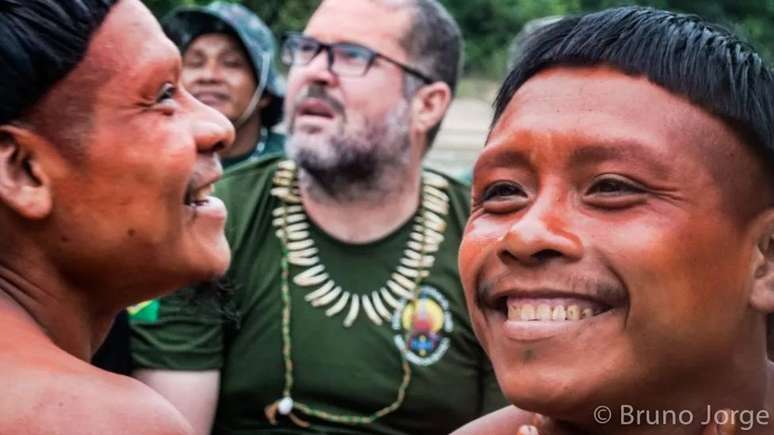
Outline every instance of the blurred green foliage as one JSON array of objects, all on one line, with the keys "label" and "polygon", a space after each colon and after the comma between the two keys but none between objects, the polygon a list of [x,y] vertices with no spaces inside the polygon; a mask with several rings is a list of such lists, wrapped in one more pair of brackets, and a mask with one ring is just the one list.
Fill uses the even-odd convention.
[{"label": "blurred green foliage", "polygon": [[[750,42],[770,60],[774,59],[774,0],[440,0],[458,21],[465,37],[466,49],[465,75],[489,78],[500,78],[505,69],[509,44],[525,23],[544,16],[574,14],[627,4],[638,4],[679,11],[699,14],[732,29]],[[300,30],[319,3],[319,0],[245,0],[238,1],[257,13],[272,29],[279,36],[290,30]],[[160,17],[179,5],[205,4],[210,0],[145,0],[146,4]]]}]

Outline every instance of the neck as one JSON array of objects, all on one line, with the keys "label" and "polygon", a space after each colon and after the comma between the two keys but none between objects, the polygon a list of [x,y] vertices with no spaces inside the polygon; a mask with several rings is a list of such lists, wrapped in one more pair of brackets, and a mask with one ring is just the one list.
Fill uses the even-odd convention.
[{"label": "neck", "polygon": [[299,185],[304,206],[308,215],[317,225],[334,238],[350,243],[367,243],[382,238],[396,230],[414,214],[419,206],[421,179],[421,162],[417,159],[415,163],[398,168],[394,171],[384,171],[379,179],[359,186],[355,186],[346,194],[332,194],[324,188],[316,184],[315,179],[301,169],[299,173]]},{"label": "neck", "polygon": [[[26,267],[15,267],[2,259],[0,263],[0,306],[4,317],[13,316],[17,318],[31,330],[36,330],[49,339],[57,346],[67,352],[87,362],[101,343],[112,323],[115,312],[105,312],[100,315],[91,309],[90,300],[84,293],[61,284],[64,280],[48,279],[44,278],[57,276],[51,268],[31,263]],[[38,271],[34,276],[32,272],[25,274],[17,273],[16,270]]]},{"label": "neck", "polygon": [[262,123],[260,118],[257,114],[250,118],[240,126],[236,126],[236,135],[234,143],[224,152],[220,154],[223,159],[231,159],[244,156],[253,152],[261,135]]}]

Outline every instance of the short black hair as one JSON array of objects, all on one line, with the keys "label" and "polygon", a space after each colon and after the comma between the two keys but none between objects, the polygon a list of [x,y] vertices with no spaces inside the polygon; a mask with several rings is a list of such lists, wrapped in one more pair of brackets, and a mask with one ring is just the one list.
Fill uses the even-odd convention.
[{"label": "short black hair", "polygon": [[682,14],[645,7],[629,6],[564,19],[544,27],[527,39],[520,57],[504,82],[494,103],[494,116],[490,129],[495,125],[516,92],[527,80],[541,70],[554,66],[580,66],[609,65],[627,74],[644,76],[654,83],[674,93],[682,96],[711,113],[723,119],[757,152],[761,152],[771,164],[774,160],[774,85],[772,70],[752,47],[726,30],[695,15]]},{"label": "short black hair", "polygon": [[86,52],[92,36],[104,20],[110,9],[118,0],[0,0],[0,84],[0,124],[11,122],[19,118],[54,86],[79,64]]}]

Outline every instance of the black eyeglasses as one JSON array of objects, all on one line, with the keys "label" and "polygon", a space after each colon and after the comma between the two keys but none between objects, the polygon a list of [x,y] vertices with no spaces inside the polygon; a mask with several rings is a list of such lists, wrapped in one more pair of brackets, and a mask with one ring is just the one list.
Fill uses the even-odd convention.
[{"label": "black eyeglasses", "polygon": [[406,72],[418,77],[428,85],[436,81],[418,70],[361,45],[350,43],[341,43],[327,44],[298,33],[288,33],[285,38],[282,50],[282,62],[289,66],[298,65],[307,65],[323,50],[327,52],[328,67],[332,72],[342,76],[361,76],[365,75],[377,57],[385,60],[397,66]]}]

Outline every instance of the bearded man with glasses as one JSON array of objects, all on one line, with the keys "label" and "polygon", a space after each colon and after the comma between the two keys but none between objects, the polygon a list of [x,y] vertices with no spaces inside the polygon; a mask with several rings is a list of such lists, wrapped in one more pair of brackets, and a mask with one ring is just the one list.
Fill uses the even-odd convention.
[{"label": "bearded man with glasses", "polygon": [[287,35],[281,57],[290,66],[284,112],[288,122],[287,161],[277,157],[244,165],[228,173],[216,191],[230,209],[227,232],[233,251],[233,262],[227,276],[235,290],[229,309],[237,313],[239,322],[229,322],[180,307],[182,298],[164,298],[147,321],[135,323],[135,363],[144,368],[141,377],[179,407],[201,434],[308,433],[444,434],[480,415],[505,404],[489,364],[471,329],[455,260],[469,206],[468,186],[421,165],[451,101],[457,80],[462,47],[459,28],[437,0],[379,1],[325,0],[312,17],[303,34]]}]

